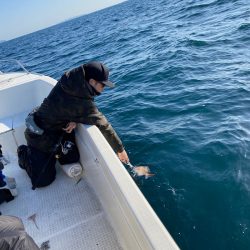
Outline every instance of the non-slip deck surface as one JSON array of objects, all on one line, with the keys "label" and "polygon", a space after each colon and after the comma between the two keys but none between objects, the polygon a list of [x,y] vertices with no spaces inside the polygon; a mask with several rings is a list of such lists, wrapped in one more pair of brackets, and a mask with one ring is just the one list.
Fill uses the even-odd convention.
[{"label": "non-slip deck surface", "polygon": [[[49,241],[50,250],[57,250],[104,249],[111,250],[122,249],[118,242],[113,230],[106,218],[105,214],[96,196],[84,178],[76,185],[73,179],[71,179],[64,174],[58,166],[57,172],[57,178],[50,186],[43,188],[39,188],[34,191],[32,190],[30,181],[25,171],[20,169],[14,156],[11,156],[11,163],[5,166],[4,173],[8,176],[16,178],[18,192],[18,196],[12,201],[8,203],[4,203],[0,205],[0,210],[3,215],[13,215],[21,218],[27,231],[39,246],[44,242]],[[35,215],[36,225],[29,217]]]}]

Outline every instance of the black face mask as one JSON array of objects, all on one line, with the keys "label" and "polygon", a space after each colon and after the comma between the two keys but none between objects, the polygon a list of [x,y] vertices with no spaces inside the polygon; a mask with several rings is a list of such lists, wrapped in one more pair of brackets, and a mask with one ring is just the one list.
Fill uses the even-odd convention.
[{"label": "black face mask", "polygon": [[87,80],[88,84],[87,82],[88,89],[91,95],[94,96],[99,96],[101,93],[97,91],[96,90],[91,84],[90,85],[88,81]]},{"label": "black face mask", "polygon": [[91,86],[96,96],[99,96],[101,93],[97,91],[94,87]]}]

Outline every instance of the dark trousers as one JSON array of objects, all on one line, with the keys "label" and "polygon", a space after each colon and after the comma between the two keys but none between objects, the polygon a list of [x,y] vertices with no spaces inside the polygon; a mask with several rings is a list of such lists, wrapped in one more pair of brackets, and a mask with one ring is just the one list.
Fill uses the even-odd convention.
[{"label": "dark trousers", "polygon": [[51,152],[43,152],[35,148],[35,147],[23,145],[19,146],[17,151],[18,155],[18,162],[21,168],[25,169],[27,173],[31,180],[33,188],[40,187],[44,187],[49,185],[55,180],[56,176],[56,170],[55,166],[57,158],[59,163],[63,165],[64,164],[68,164],[73,163],[79,161],[79,152],[76,145],[75,141],[75,137],[74,133],[69,134],[65,133],[62,138],[58,144],[57,148],[55,144],[55,150]]},{"label": "dark trousers", "polygon": [[40,249],[36,244],[32,238],[27,234],[25,230],[22,222],[19,218],[12,216],[0,216],[0,249],[3,250],[18,250],[22,249],[27,250],[38,250]]}]

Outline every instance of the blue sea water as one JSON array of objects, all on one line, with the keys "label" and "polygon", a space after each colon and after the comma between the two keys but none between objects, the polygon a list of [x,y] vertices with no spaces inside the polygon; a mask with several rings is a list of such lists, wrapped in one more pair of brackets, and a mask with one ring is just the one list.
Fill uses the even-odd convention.
[{"label": "blue sea water", "polygon": [[115,89],[108,90],[96,99],[99,108],[107,117],[123,141],[131,161],[135,165],[148,165],[155,176],[149,179],[133,178],[181,249],[203,250],[226,249],[250,249],[250,118],[250,2],[246,0],[195,0],[173,1],[156,0],[150,1],[131,0],[121,4],[0,44],[0,59],[11,58],[20,60],[30,70],[51,76],[58,79],[63,72],[91,60],[99,60],[107,64],[111,71],[111,79],[118,84]]}]

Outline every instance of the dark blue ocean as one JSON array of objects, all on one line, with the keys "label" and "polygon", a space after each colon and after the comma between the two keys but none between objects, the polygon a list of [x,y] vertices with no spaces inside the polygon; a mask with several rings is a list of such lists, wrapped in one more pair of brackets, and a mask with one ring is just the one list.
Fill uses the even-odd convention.
[{"label": "dark blue ocean", "polygon": [[0,59],[10,58],[20,60],[28,70],[45,74],[58,79],[63,72],[91,60],[99,60],[107,64],[111,71],[111,78],[116,84],[116,88],[107,90],[96,99],[99,108],[107,117],[123,141],[131,161],[135,165],[148,165],[155,176],[146,180],[138,177],[133,178],[181,249],[201,250],[232,249],[250,249],[250,57],[250,0],[197,0],[169,1],[157,0],[147,1],[131,0],[115,6],[59,24],[55,26],[0,44]]}]

